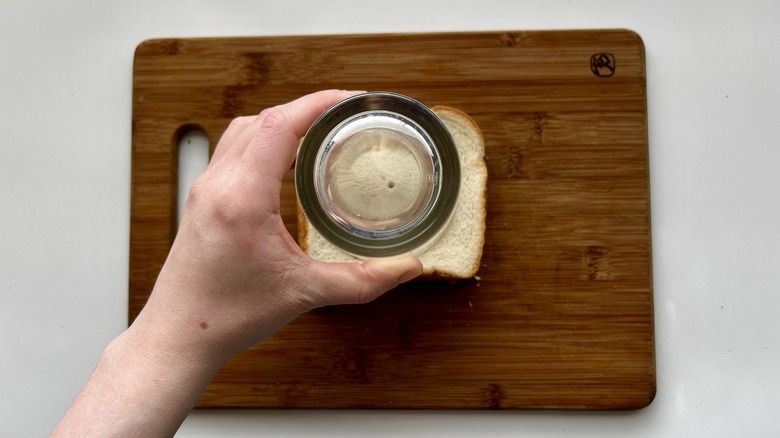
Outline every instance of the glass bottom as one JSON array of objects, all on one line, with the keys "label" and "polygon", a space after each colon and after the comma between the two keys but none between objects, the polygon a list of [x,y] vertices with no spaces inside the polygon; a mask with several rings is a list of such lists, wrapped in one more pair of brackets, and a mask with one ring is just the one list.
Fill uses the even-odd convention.
[{"label": "glass bottom", "polygon": [[433,171],[430,158],[423,153],[424,147],[420,141],[399,131],[387,128],[370,128],[355,133],[345,140],[332,155],[325,170],[324,181],[328,203],[339,217],[353,226],[370,231],[385,231],[399,229],[411,223],[423,212],[433,193],[433,186],[428,181]]}]

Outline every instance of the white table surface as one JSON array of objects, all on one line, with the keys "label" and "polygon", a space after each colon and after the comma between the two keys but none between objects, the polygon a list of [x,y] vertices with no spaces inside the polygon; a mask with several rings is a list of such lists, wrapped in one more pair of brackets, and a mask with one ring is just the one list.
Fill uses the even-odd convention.
[{"label": "white table surface", "polygon": [[657,399],[646,409],[625,413],[520,412],[196,411],[184,423],[178,436],[363,437],[367,436],[516,437],[689,437],[778,436],[780,429],[780,208],[780,5],[777,1],[492,1],[220,1],[84,1],[0,0],[0,291],[0,437],[43,436],[55,425],[89,374],[102,348],[125,327],[127,307],[132,59],[135,46],[146,38],[166,37],[483,30],[523,30],[622,27],[636,30],[644,39],[647,58],[658,385]]}]

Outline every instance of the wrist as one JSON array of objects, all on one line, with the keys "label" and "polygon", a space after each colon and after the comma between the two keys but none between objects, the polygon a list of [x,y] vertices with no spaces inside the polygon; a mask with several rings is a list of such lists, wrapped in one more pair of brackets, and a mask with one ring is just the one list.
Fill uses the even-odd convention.
[{"label": "wrist", "polygon": [[230,358],[231,354],[216,335],[213,325],[194,316],[184,309],[176,309],[161,305],[153,297],[127,330],[114,341],[123,347],[131,350],[142,357],[152,365],[163,369],[171,367],[193,374],[214,374]]},{"label": "wrist", "polygon": [[90,378],[51,436],[172,436],[193,406],[219,367],[219,363],[205,357],[197,358],[193,351],[158,335],[156,328],[139,315],[135,323],[111,342],[104,350]]}]

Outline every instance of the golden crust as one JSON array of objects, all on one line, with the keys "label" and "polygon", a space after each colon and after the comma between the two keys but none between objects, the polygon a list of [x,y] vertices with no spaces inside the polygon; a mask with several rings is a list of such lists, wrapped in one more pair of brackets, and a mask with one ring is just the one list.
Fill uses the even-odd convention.
[{"label": "golden crust", "polygon": [[307,253],[309,248],[308,237],[309,232],[308,228],[309,224],[307,219],[303,211],[299,202],[296,203],[297,215],[297,237],[298,243],[304,253]]}]

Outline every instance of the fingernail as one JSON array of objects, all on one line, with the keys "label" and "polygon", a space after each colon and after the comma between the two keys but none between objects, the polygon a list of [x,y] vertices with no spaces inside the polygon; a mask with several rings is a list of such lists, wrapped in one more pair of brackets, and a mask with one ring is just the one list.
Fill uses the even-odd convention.
[{"label": "fingernail", "polygon": [[390,275],[397,275],[398,281],[400,284],[406,282],[420,275],[422,271],[422,267],[421,264],[417,258],[413,256],[405,256],[403,257],[371,260],[371,262]]},{"label": "fingernail", "polygon": [[401,284],[409,281],[417,277],[421,274],[421,270],[416,268],[413,270],[409,270],[404,273],[399,279],[399,284]]}]

